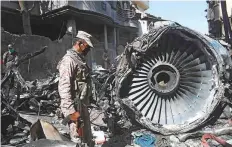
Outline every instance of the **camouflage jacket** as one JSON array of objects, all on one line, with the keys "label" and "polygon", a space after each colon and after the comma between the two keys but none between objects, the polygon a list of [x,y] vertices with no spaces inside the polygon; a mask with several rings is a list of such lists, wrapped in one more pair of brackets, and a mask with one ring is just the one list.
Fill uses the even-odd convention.
[{"label": "camouflage jacket", "polygon": [[19,58],[18,57],[18,53],[17,52],[11,53],[8,51],[4,53],[3,56],[3,63],[6,67],[8,69],[12,68],[14,65],[18,63]]},{"label": "camouflage jacket", "polygon": [[61,60],[58,64],[57,68],[59,71],[60,76],[59,79],[58,90],[61,98],[61,102],[62,104],[62,99],[65,99],[65,103],[66,105],[70,105],[69,108],[73,113],[75,106],[71,105],[72,104],[73,104],[75,99],[78,98],[82,99],[86,97],[89,97],[91,92],[91,86],[90,76],[89,74],[90,70],[85,61],[84,57],[76,52],[74,49],[69,49],[66,54]]}]

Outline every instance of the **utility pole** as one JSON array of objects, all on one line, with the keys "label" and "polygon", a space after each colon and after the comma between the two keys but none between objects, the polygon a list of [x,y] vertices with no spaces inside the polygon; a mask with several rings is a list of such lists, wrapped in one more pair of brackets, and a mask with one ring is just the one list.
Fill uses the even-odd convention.
[{"label": "utility pole", "polygon": [[221,0],[221,7],[223,19],[224,28],[225,32],[226,41],[232,46],[232,31],[231,26],[228,15],[227,10],[226,2],[225,0]]}]

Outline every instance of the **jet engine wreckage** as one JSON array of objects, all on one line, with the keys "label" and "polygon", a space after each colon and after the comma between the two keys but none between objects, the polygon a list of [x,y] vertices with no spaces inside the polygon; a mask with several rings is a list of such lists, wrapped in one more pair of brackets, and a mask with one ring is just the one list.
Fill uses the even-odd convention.
[{"label": "jet engine wreckage", "polygon": [[124,105],[131,110],[130,114],[138,123],[151,130],[166,135],[184,133],[195,129],[205,124],[210,121],[225,96],[225,91],[231,78],[231,69],[232,65],[231,58],[226,48],[214,40],[206,36],[200,34],[192,30],[175,23],[171,25],[155,28],[148,33],[136,39],[130,45],[129,43],[121,57],[116,73],[116,89],[117,99]]},{"label": "jet engine wreckage", "polygon": [[[194,131],[203,126],[216,117],[223,111],[222,104],[227,101],[231,108],[232,82],[232,61],[227,49],[222,46],[219,42],[173,22],[173,24],[154,28],[144,35],[136,39],[131,43],[127,45],[122,55],[117,59],[119,63],[116,67],[112,66],[109,70],[98,68],[91,73],[93,85],[93,108],[91,108],[92,113],[103,113],[102,118],[104,125],[100,124],[95,124],[95,117],[91,119],[93,125],[97,126],[114,137],[122,133],[130,132],[136,128],[140,129],[144,127],[154,132],[158,132],[162,135],[178,135],[177,137],[181,142],[185,142],[191,136],[199,137],[210,132],[207,130]],[[53,124],[61,130],[64,138],[67,134],[66,130],[59,126],[59,121],[61,117],[59,113],[59,105],[60,101],[57,89],[58,79],[58,74],[55,72],[53,76],[46,79],[37,79],[34,81],[26,81],[18,79],[20,94],[16,95],[11,93],[11,97],[8,98],[5,94],[4,85],[8,82],[9,78],[3,78],[1,92],[3,100],[2,107],[2,118],[4,121],[9,120],[8,116],[12,116],[12,122],[16,123],[11,125],[13,129],[5,123],[2,128],[3,144],[20,145],[29,145],[29,133],[36,135],[33,130],[28,128],[33,122],[35,113],[42,118],[45,114],[49,116],[57,113],[56,117],[47,118],[47,120],[52,120]],[[231,131],[232,127],[225,127],[221,129],[213,130],[214,135],[224,135]],[[25,56],[21,60],[26,60],[38,55],[46,50],[44,49]],[[49,138],[43,137],[42,139],[48,139],[44,143],[49,146],[54,143],[49,142]],[[43,140],[31,142],[32,145],[40,144]],[[18,134],[24,130],[23,138]],[[37,140],[37,138],[30,137],[30,141]],[[127,140],[124,133],[122,139]],[[135,124],[134,120],[142,125]],[[115,142],[113,138],[109,143]],[[25,113],[30,111],[31,115]],[[67,145],[67,141],[62,143]],[[36,122],[44,122],[39,120]],[[55,137],[51,134],[51,138]],[[164,146],[161,142],[160,146]]]}]

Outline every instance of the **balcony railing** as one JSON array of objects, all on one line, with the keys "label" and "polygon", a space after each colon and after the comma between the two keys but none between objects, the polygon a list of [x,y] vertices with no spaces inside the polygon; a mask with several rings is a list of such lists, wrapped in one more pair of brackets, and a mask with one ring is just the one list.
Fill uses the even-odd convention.
[{"label": "balcony railing", "polygon": [[134,10],[130,9],[123,9],[119,6],[117,6],[116,12],[118,19],[124,21],[129,19],[133,19],[131,18],[135,17],[136,12]]},{"label": "balcony railing", "polygon": [[46,13],[57,9],[67,5],[78,9],[81,10],[96,12],[109,17],[112,18],[115,23],[125,26],[137,27],[137,26],[133,20],[132,22],[132,18],[135,18],[136,14],[135,10],[132,7],[131,9],[129,8],[128,7],[123,9],[121,6],[116,6],[116,10],[111,8],[111,6],[110,4],[105,2],[106,1],[87,1],[81,0],[77,1],[59,0],[41,0],[41,4],[40,11],[41,9],[41,14],[46,14]]},{"label": "balcony railing", "polygon": [[63,1],[57,0],[41,0],[40,2],[40,6],[41,14],[42,14],[46,13],[55,9],[57,9],[66,5],[68,5],[68,0],[61,0]]},{"label": "balcony railing", "polygon": [[56,9],[62,7],[66,5],[68,5],[68,0],[61,0],[63,1],[59,0],[54,0],[50,1],[52,2],[52,7],[51,5],[52,9]]}]

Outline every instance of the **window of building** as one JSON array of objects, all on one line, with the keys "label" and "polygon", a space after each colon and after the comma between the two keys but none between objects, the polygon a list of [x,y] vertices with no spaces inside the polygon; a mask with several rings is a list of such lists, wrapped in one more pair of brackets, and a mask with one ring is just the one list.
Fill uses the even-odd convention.
[{"label": "window of building", "polygon": [[106,11],[106,3],[105,2],[101,2],[101,4],[102,10]]},{"label": "window of building", "polygon": [[116,1],[107,1],[110,5],[112,9],[116,9]]},{"label": "window of building", "polygon": [[121,5],[119,1],[117,1],[117,5],[116,3],[117,7],[117,9],[122,9]]},{"label": "window of building", "polygon": [[9,1],[12,3],[19,4],[19,2],[14,0],[15,1],[11,0]]},{"label": "window of building", "polygon": [[125,10],[130,8],[130,3],[128,1],[124,1],[122,2],[123,4],[123,9],[125,9]]},{"label": "window of building", "polygon": [[113,6],[113,1],[107,1],[111,6],[112,8]]}]

